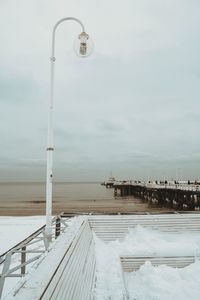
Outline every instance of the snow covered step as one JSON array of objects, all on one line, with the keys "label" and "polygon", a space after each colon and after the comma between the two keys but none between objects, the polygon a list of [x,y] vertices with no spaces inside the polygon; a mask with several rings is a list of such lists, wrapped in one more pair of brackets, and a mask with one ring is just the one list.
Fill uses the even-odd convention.
[{"label": "snow covered step", "polygon": [[147,261],[150,261],[153,266],[165,265],[176,268],[183,268],[195,262],[195,257],[193,256],[171,256],[165,257],[145,256],[134,256],[128,255],[130,256],[124,256],[120,257],[121,262],[122,266],[124,272],[131,272],[139,270],[142,265]]},{"label": "snow covered step", "polygon": [[103,216],[89,216],[88,218],[91,228],[97,236],[105,241],[110,241],[118,239],[123,239],[128,232],[128,228],[133,228],[139,225],[143,227],[150,228],[158,230],[165,232],[179,233],[188,231],[195,232],[200,232],[200,214],[166,214],[156,215],[150,214],[152,215],[119,215],[115,216],[111,215]]}]

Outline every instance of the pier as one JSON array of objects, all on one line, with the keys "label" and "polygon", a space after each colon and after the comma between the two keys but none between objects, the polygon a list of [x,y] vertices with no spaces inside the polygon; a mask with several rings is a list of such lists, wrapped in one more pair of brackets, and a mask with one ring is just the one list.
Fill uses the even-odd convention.
[{"label": "pier", "polygon": [[[147,229],[157,230],[161,233],[167,233],[171,235],[188,233],[193,234],[199,234],[200,222],[200,215],[198,212],[190,213],[183,213],[153,214],[150,213],[131,215],[85,215],[70,219],[68,214],[63,213],[55,217],[52,224],[54,232],[52,246],[47,250],[44,237],[44,226],[40,228],[35,232],[0,256],[0,300],[3,292],[4,282],[14,277],[24,278],[4,299],[7,300],[19,300],[23,299],[30,300],[35,299],[37,300],[60,299],[84,300],[95,299],[95,285],[99,276],[96,265],[97,255],[94,234],[106,244],[113,241],[118,240],[122,242],[128,233],[130,228],[133,229],[139,225]],[[118,292],[120,293],[122,299],[126,300],[130,299],[126,287],[126,283],[124,280],[124,273],[135,271],[148,260],[155,266],[165,264],[174,268],[182,268],[194,263],[196,258],[193,254],[187,255],[180,253],[165,255],[157,255],[153,253],[147,256],[133,253],[120,252],[120,256],[118,256],[119,266],[118,271],[120,275]],[[28,276],[25,275],[29,272]]]},{"label": "pier", "polygon": [[150,204],[154,204],[159,206],[171,208],[179,210],[191,210],[200,211],[200,187],[199,183],[190,183],[189,181],[186,183],[166,182],[168,181],[162,182],[148,182],[130,181],[128,182],[117,182],[113,185],[114,191],[114,195],[123,197],[132,196],[136,198],[142,199],[144,202],[148,202]]}]

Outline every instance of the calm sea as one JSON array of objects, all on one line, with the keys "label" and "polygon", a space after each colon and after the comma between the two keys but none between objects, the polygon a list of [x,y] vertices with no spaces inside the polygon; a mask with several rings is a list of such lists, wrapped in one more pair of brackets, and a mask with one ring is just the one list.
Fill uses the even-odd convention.
[{"label": "calm sea", "polygon": [[[66,201],[81,200],[97,200],[101,199],[109,200],[113,199],[113,189],[106,189],[105,186],[101,186],[100,183],[63,183],[57,182],[53,184],[53,197],[54,201],[62,199]],[[46,188],[45,183],[25,182],[20,182],[14,183],[8,182],[6,183],[0,183],[0,203],[3,202],[28,201],[45,201],[45,190]]]},{"label": "calm sea", "polygon": [[[70,213],[127,213],[147,211],[157,211],[158,208],[150,206],[142,201],[131,196],[129,197],[114,197],[113,189],[107,189],[99,183],[62,183],[53,183],[53,214],[58,214],[62,212]],[[0,183],[0,216],[20,216],[41,215],[45,215],[45,183],[23,182],[18,183]],[[166,210],[166,208],[159,208],[159,210]]]},{"label": "calm sea", "polygon": [[[65,183],[53,183],[53,209],[54,213],[58,213],[62,211],[74,212],[77,211],[89,211],[91,206],[105,206],[107,202],[112,202],[114,198],[112,189],[106,189],[105,186],[101,186],[100,183]],[[36,215],[45,214],[45,191],[46,187],[44,183],[26,182],[10,183],[0,183],[0,215]]]}]

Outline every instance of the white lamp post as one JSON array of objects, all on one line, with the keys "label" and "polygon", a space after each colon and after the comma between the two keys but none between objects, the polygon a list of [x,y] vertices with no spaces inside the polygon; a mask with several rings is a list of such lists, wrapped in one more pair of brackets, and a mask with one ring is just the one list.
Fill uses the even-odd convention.
[{"label": "white lamp post", "polygon": [[85,30],[84,26],[81,21],[73,17],[67,17],[58,21],[53,28],[52,37],[51,58],[50,56],[51,66],[50,91],[49,111],[48,114],[48,130],[47,153],[47,166],[46,189],[46,219],[45,238],[48,245],[52,238],[52,226],[51,228],[52,222],[52,181],[53,175],[52,171],[53,163],[53,153],[54,149],[53,142],[53,111],[54,89],[54,73],[55,59],[56,61],[55,54],[55,38],[56,30],[59,25],[65,21],[74,21],[81,25],[82,32],[78,36],[78,38],[75,44],[75,51],[78,56],[85,57],[89,55],[92,51],[92,44],[91,40]]}]

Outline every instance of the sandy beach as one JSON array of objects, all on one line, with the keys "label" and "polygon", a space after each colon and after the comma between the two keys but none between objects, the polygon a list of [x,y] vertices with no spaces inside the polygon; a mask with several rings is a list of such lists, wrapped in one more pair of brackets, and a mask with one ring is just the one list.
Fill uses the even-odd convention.
[{"label": "sandy beach", "polygon": [[[147,211],[148,212],[169,211],[169,209],[160,207],[152,207],[138,199],[131,197],[120,197],[114,198],[112,189],[107,189],[98,183],[54,183],[53,200],[53,214],[58,214],[62,212],[69,213],[131,213]],[[45,215],[45,183],[0,183],[0,216],[20,216]]]}]

